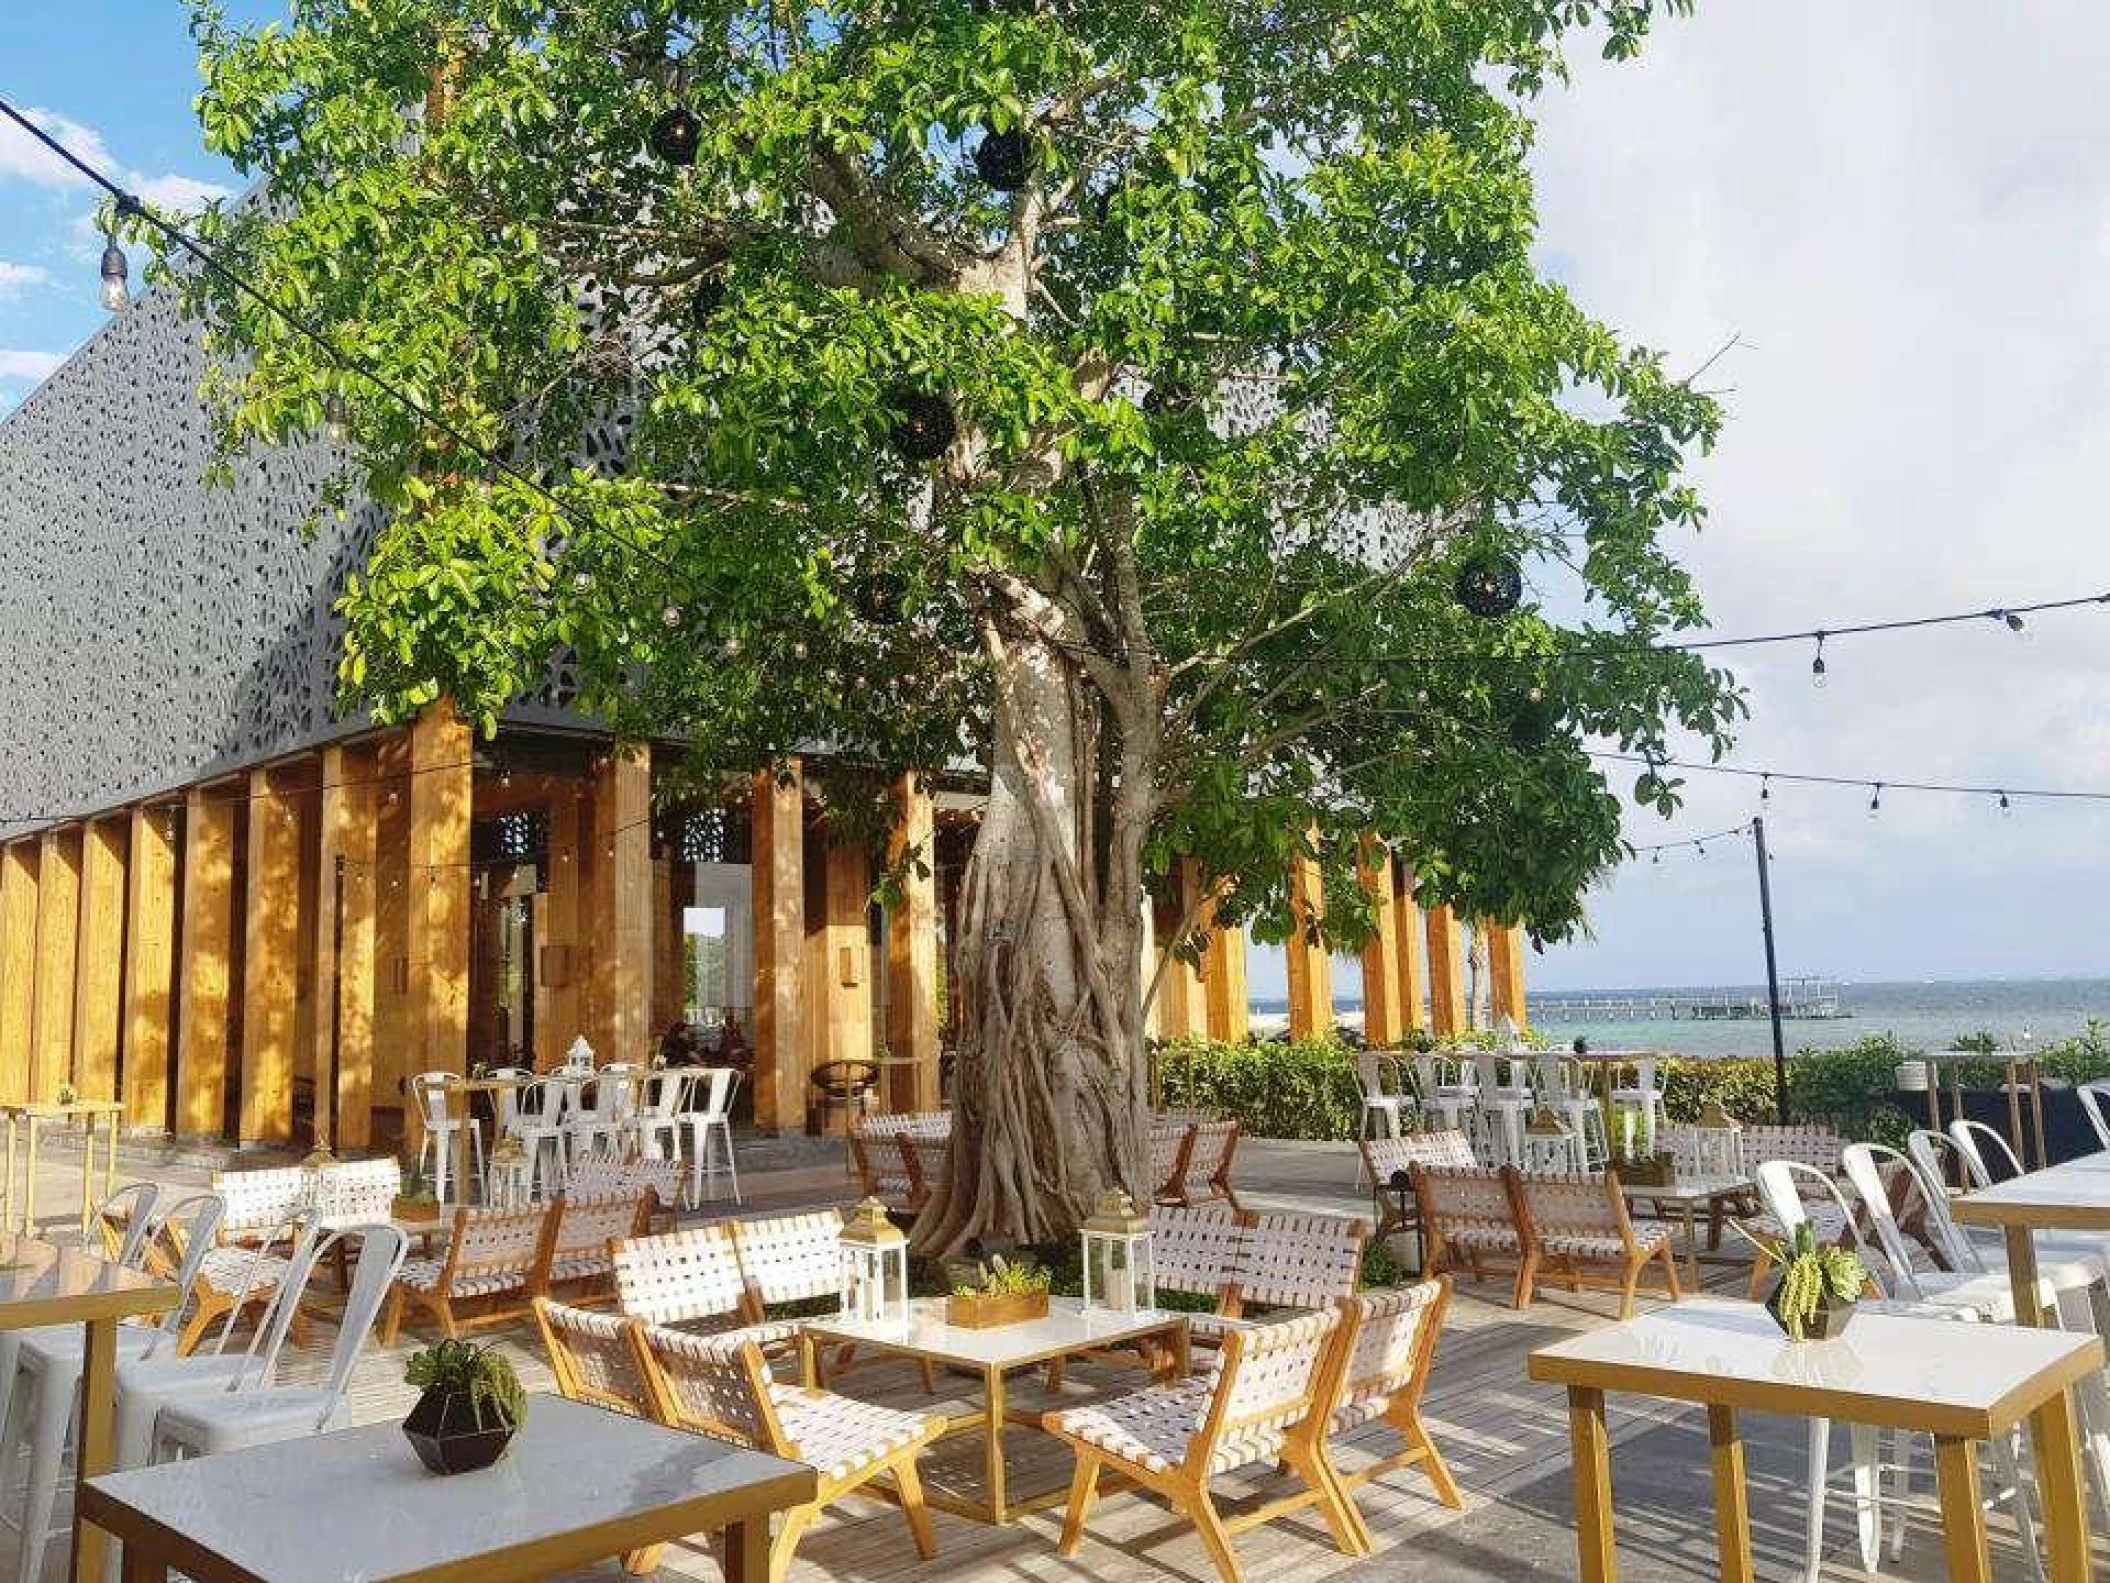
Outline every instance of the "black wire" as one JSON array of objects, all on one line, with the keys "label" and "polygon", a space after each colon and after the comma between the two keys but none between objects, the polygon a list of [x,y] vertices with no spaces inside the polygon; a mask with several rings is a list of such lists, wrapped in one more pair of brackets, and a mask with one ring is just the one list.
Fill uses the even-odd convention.
[{"label": "black wire", "polygon": [[1603,761],[1643,765],[1655,770],[1669,768],[1747,778],[1886,791],[1906,790],[1932,793],[1995,797],[2091,801],[2110,801],[2110,791],[1984,785],[1902,780],[1886,776],[1847,776],[1804,773],[1721,764],[1702,763],[1586,749],[1587,756]]},{"label": "black wire", "polygon": [[1737,826],[1697,836],[1643,845],[1629,844],[1629,852],[1633,855],[1656,853],[1723,840],[1748,834],[1751,829],[1751,822],[1747,821]]}]

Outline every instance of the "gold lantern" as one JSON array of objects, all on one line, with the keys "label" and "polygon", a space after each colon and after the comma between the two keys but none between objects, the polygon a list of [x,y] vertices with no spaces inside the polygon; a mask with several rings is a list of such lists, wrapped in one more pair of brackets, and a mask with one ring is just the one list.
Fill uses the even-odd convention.
[{"label": "gold lantern", "polygon": [[532,1206],[532,1161],[519,1139],[507,1133],[493,1146],[487,1165],[487,1198],[490,1206],[502,1209],[520,1209]]},{"label": "gold lantern", "polygon": [[1585,1166],[1579,1141],[1574,1131],[1549,1107],[1541,1105],[1533,1112],[1523,1130],[1523,1168],[1532,1171],[1583,1171]]},{"label": "gold lantern", "polygon": [[1149,1218],[1139,1212],[1126,1193],[1114,1188],[1103,1194],[1094,1211],[1080,1226],[1083,1279],[1083,1308],[1128,1315],[1155,1307],[1154,1272]]},{"label": "gold lantern", "polygon": [[327,1146],[319,1143],[300,1163],[304,1178],[304,1200],[309,1213],[325,1221],[337,1212],[334,1189],[334,1171],[339,1162]]},{"label": "gold lantern", "polygon": [[876,1197],[866,1199],[851,1212],[838,1239],[842,1254],[841,1312],[844,1319],[879,1324],[906,1324],[908,1317],[907,1236],[890,1220],[885,1205]]}]

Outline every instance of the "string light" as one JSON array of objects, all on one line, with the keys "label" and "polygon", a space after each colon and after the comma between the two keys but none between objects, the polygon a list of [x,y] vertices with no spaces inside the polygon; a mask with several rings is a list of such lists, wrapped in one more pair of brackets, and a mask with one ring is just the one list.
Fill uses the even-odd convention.
[{"label": "string light", "polygon": [[2110,802],[2110,790],[1955,783],[1847,775],[1830,775],[1720,763],[1682,760],[1610,751],[1585,750],[1587,756],[1599,761],[1645,766],[1652,774],[1665,769],[1843,788],[1875,788],[1892,793],[1901,791],[1978,797],[2093,802]]},{"label": "string light", "polygon": [[1883,783],[1877,782],[1873,784],[1871,799],[1868,805],[1869,816],[1873,817],[1880,812]]},{"label": "string light", "polygon": [[1770,776],[1762,772],[1761,777],[1760,800],[1762,804],[1770,802]]},{"label": "string light", "polygon": [[1821,688],[1826,685],[1826,663],[1824,655],[1825,632],[1819,630],[1815,635],[1816,648],[1811,667],[1814,686]]},{"label": "string light", "polygon": [[1998,797],[1998,807],[2003,814],[2011,813],[2011,805],[2010,800],[2006,792],[2001,790]]}]

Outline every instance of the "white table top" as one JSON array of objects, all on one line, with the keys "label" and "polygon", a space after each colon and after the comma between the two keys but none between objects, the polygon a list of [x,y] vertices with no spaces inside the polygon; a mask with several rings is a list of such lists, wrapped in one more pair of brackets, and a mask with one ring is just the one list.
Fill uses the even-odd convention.
[{"label": "white table top", "polygon": [[498,1464],[477,1472],[438,1477],[424,1469],[396,1422],[373,1424],[288,1445],[265,1446],[107,1475],[88,1481],[83,1512],[116,1535],[175,1541],[175,1565],[200,1564],[213,1576],[302,1583],[408,1583],[412,1580],[473,1577],[484,1583],[540,1577],[648,1544],[768,1514],[812,1499],[817,1477],[809,1468],[713,1439],[668,1429],[552,1396],[532,1396],[526,1424]]},{"label": "white table top", "polygon": [[981,1368],[1012,1369],[1119,1343],[1185,1326],[1186,1315],[1164,1310],[1140,1310],[1127,1316],[1100,1310],[1084,1311],[1081,1298],[1051,1297],[1049,1314],[1043,1319],[981,1329],[958,1328],[945,1322],[943,1299],[915,1300],[907,1325],[848,1320],[829,1316],[802,1321],[802,1329],[821,1338],[854,1342],[897,1353]]},{"label": "white table top", "polygon": [[1973,1224],[2080,1230],[2110,1230],[2110,1153],[2101,1152],[2019,1176],[1955,1199],[1951,1207],[1956,1220]]},{"label": "white table top", "polygon": [[1702,1202],[1718,1197],[1755,1191],[1754,1184],[1749,1177],[1721,1175],[1681,1175],[1668,1184],[1651,1184],[1621,1180],[1622,1189],[1628,1198]]},{"label": "white table top", "polygon": [[1700,1297],[1539,1349],[1528,1360],[1529,1377],[1545,1382],[1981,1439],[2012,1426],[2050,1394],[2102,1366],[2102,1344],[2094,1335],[1858,1311],[1843,1335],[1828,1341],[1791,1343],[1759,1304]]}]

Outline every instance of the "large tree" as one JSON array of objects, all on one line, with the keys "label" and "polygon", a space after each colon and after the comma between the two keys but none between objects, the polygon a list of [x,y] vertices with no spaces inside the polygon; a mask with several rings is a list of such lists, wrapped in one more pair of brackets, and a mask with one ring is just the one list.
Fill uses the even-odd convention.
[{"label": "large tree", "polygon": [[[698,778],[807,753],[836,815],[852,820],[896,772],[976,765],[989,786],[955,943],[960,1024],[953,1179],[919,1232],[926,1246],[1064,1234],[1107,1183],[1142,1187],[1146,900],[1176,852],[1200,860],[1219,918],[1355,944],[1371,915],[1354,875],[1359,840],[1385,840],[1413,867],[1421,899],[1567,936],[1588,884],[1621,856],[1620,801],[1584,744],[1658,756],[1678,729],[1720,744],[1741,703],[1728,677],[1663,641],[1702,612],[1664,540],[1702,517],[1680,466],[1718,422],[1709,400],[1591,319],[1535,265],[1529,107],[1574,32],[1613,55],[1638,48],[1653,0],[818,0],[297,0],[290,24],[240,30],[199,0],[206,136],[269,194],[209,215],[207,239],[267,295],[321,330],[328,352],[210,272],[182,277],[231,358],[216,392],[229,451],[347,425],[345,484],[392,512],[368,565],[344,596],[346,696],[393,719],[445,695],[486,728],[566,650],[587,706],[627,736],[679,737]],[[1293,913],[1284,878],[1295,853],[1324,873],[1324,915]],[[1522,564],[1564,616],[1502,597]],[[1650,773],[1631,792],[1669,813],[1678,787]],[[581,435],[615,418],[627,444],[581,451]]]}]

